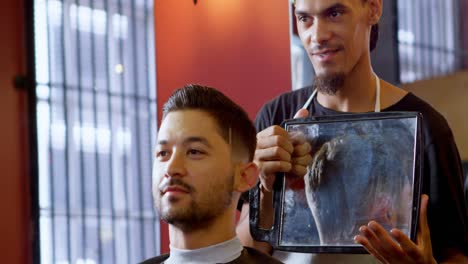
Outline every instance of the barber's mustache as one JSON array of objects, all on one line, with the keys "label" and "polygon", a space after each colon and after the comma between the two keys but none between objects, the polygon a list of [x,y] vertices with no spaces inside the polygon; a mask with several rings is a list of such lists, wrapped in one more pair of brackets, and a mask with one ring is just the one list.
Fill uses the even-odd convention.
[{"label": "barber's mustache", "polygon": [[309,52],[313,54],[320,53],[328,51],[330,51],[340,50],[344,49],[344,46],[340,44],[337,44],[326,43],[322,44],[316,44],[312,46],[309,50]]},{"label": "barber's mustache", "polygon": [[173,187],[179,187],[184,189],[185,191],[190,192],[194,192],[195,190],[196,189],[179,178],[170,178],[170,180],[161,182],[158,188],[160,191],[161,192],[165,192],[168,188]]}]

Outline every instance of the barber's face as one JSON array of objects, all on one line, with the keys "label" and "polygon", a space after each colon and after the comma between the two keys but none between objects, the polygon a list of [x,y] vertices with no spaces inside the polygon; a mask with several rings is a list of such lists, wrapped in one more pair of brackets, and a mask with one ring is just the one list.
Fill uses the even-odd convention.
[{"label": "barber's face", "polygon": [[215,121],[206,112],[195,110],[183,110],[169,113],[164,119],[159,131],[153,167],[153,193],[155,204],[161,218],[171,224],[185,228],[195,228],[200,225],[207,224],[231,205],[233,188],[233,165],[231,159],[231,150],[229,145],[220,135]]},{"label": "barber's face", "polygon": [[359,0],[296,0],[296,11],[295,9],[298,31],[299,35],[313,65],[315,71],[318,76],[328,76],[342,73],[347,74],[353,70],[369,49],[369,31],[370,27],[368,19],[369,5]]}]

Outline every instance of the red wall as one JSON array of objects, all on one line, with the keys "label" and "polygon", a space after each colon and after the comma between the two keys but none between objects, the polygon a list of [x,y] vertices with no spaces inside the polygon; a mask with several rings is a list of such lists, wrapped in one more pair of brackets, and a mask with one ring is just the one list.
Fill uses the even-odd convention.
[{"label": "red wall", "polygon": [[199,83],[215,87],[221,90],[245,108],[253,118],[258,110],[265,101],[286,90],[290,89],[291,78],[290,69],[290,57],[288,1],[254,0],[231,0],[227,1],[211,0],[199,0],[196,6],[192,0],[179,0],[177,1],[155,1],[156,59],[158,105],[162,104],[174,90],[188,83]]},{"label": "red wall", "polygon": [[[253,119],[263,103],[291,87],[289,29],[289,1],[255,0],[230,0],[226,1],[214,0],[198,0],[198,4],[194,5],[193,0],[161,1],[155,1],[156,75],[157,84],[158,110],[174,90],[188,83],[198,83],[216,87],[245,108]],[[162,252],[168,252],[167,226],[163,225],[161,229],[162,235]]]},{"label": "red wall", "polygon": [[1,188],[0,197],[0,250],[2,263],[30,263],[31,251],[28,237],[29,201],[29,194],[27,144],[27,117],[25,92],[16,90],[13,85],[13,79],[16,74],[24,73],[25,66],[24,59],[24,40],[23,35],[24,29],[22,0],[1,0],[0,5],[0,31],[3,37],[0,43],[0,118],[1,122],[0,135],[0,184]]}]

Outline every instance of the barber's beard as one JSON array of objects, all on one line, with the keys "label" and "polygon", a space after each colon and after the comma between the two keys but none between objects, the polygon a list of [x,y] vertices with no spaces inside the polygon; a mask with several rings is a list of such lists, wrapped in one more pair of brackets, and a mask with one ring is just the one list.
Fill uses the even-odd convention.
[{"label": "barber's beard", "polygon": [[[231,204],[233,196],[234,175],[226,181],[222,183],[217,183],[202,191],[198,192],[195,188],[190,187],[190,202],[183,206],[177,204],[177,201],[173,200],[169,200],[169,204],[162,204],[161,197],[157,197],[155,200],[157,210],[161,219],[169,224],[173,225],[185,232],[191,232],[197,230],[203,229],[212,224],[215,219],[222,214]],[[172,184],[184,185],[181,180],[176,178]]]},{"label": "barber's beard", "polygon": [[345,73],[332,73],[334,74],[323,75],[319,75],[315,76],[313,85],[315,89],[319,92],[329,95],[335,95],[344,85],[346,76]]}]

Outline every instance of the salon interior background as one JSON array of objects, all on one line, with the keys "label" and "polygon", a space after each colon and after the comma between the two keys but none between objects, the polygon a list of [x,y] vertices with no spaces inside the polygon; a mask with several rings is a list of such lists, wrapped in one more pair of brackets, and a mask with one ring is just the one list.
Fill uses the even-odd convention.
[{"label": "salon interior background", "polygon": [[[151,205],[150,186],[151,150],[157,124],[156,103],[160,105],[174,88],[193,81],[218,87],[246,108],[252,117],[266,100],[290,88],[296,72],[291,74],[292,47],[290,43],[289,4],[285,1],[227,1],[203,0],[195,6],[192,1],[106,0],[61,1],[57,0],[3,0],[0,5],[1,32],[6,36],[0,45],[2,59],[0,104],[3,124],[1,130],[1,183],[0,202],[2,239],[0,243],[4,263],[133,263],[167,250],[167,237],[164,226],[160,227]],[[452,127],[463,159],[468,160],[468,124],[464,115],[468,110],[468,19],[460,14],[468,13],[468,1],[463,0],[384,1],[385,10],[378,50],[373,56],[375,69],[383,78],[401,85],[432,103],[447,119]],[[15,87],[12,81],[18,75],[29,77]]]}]

